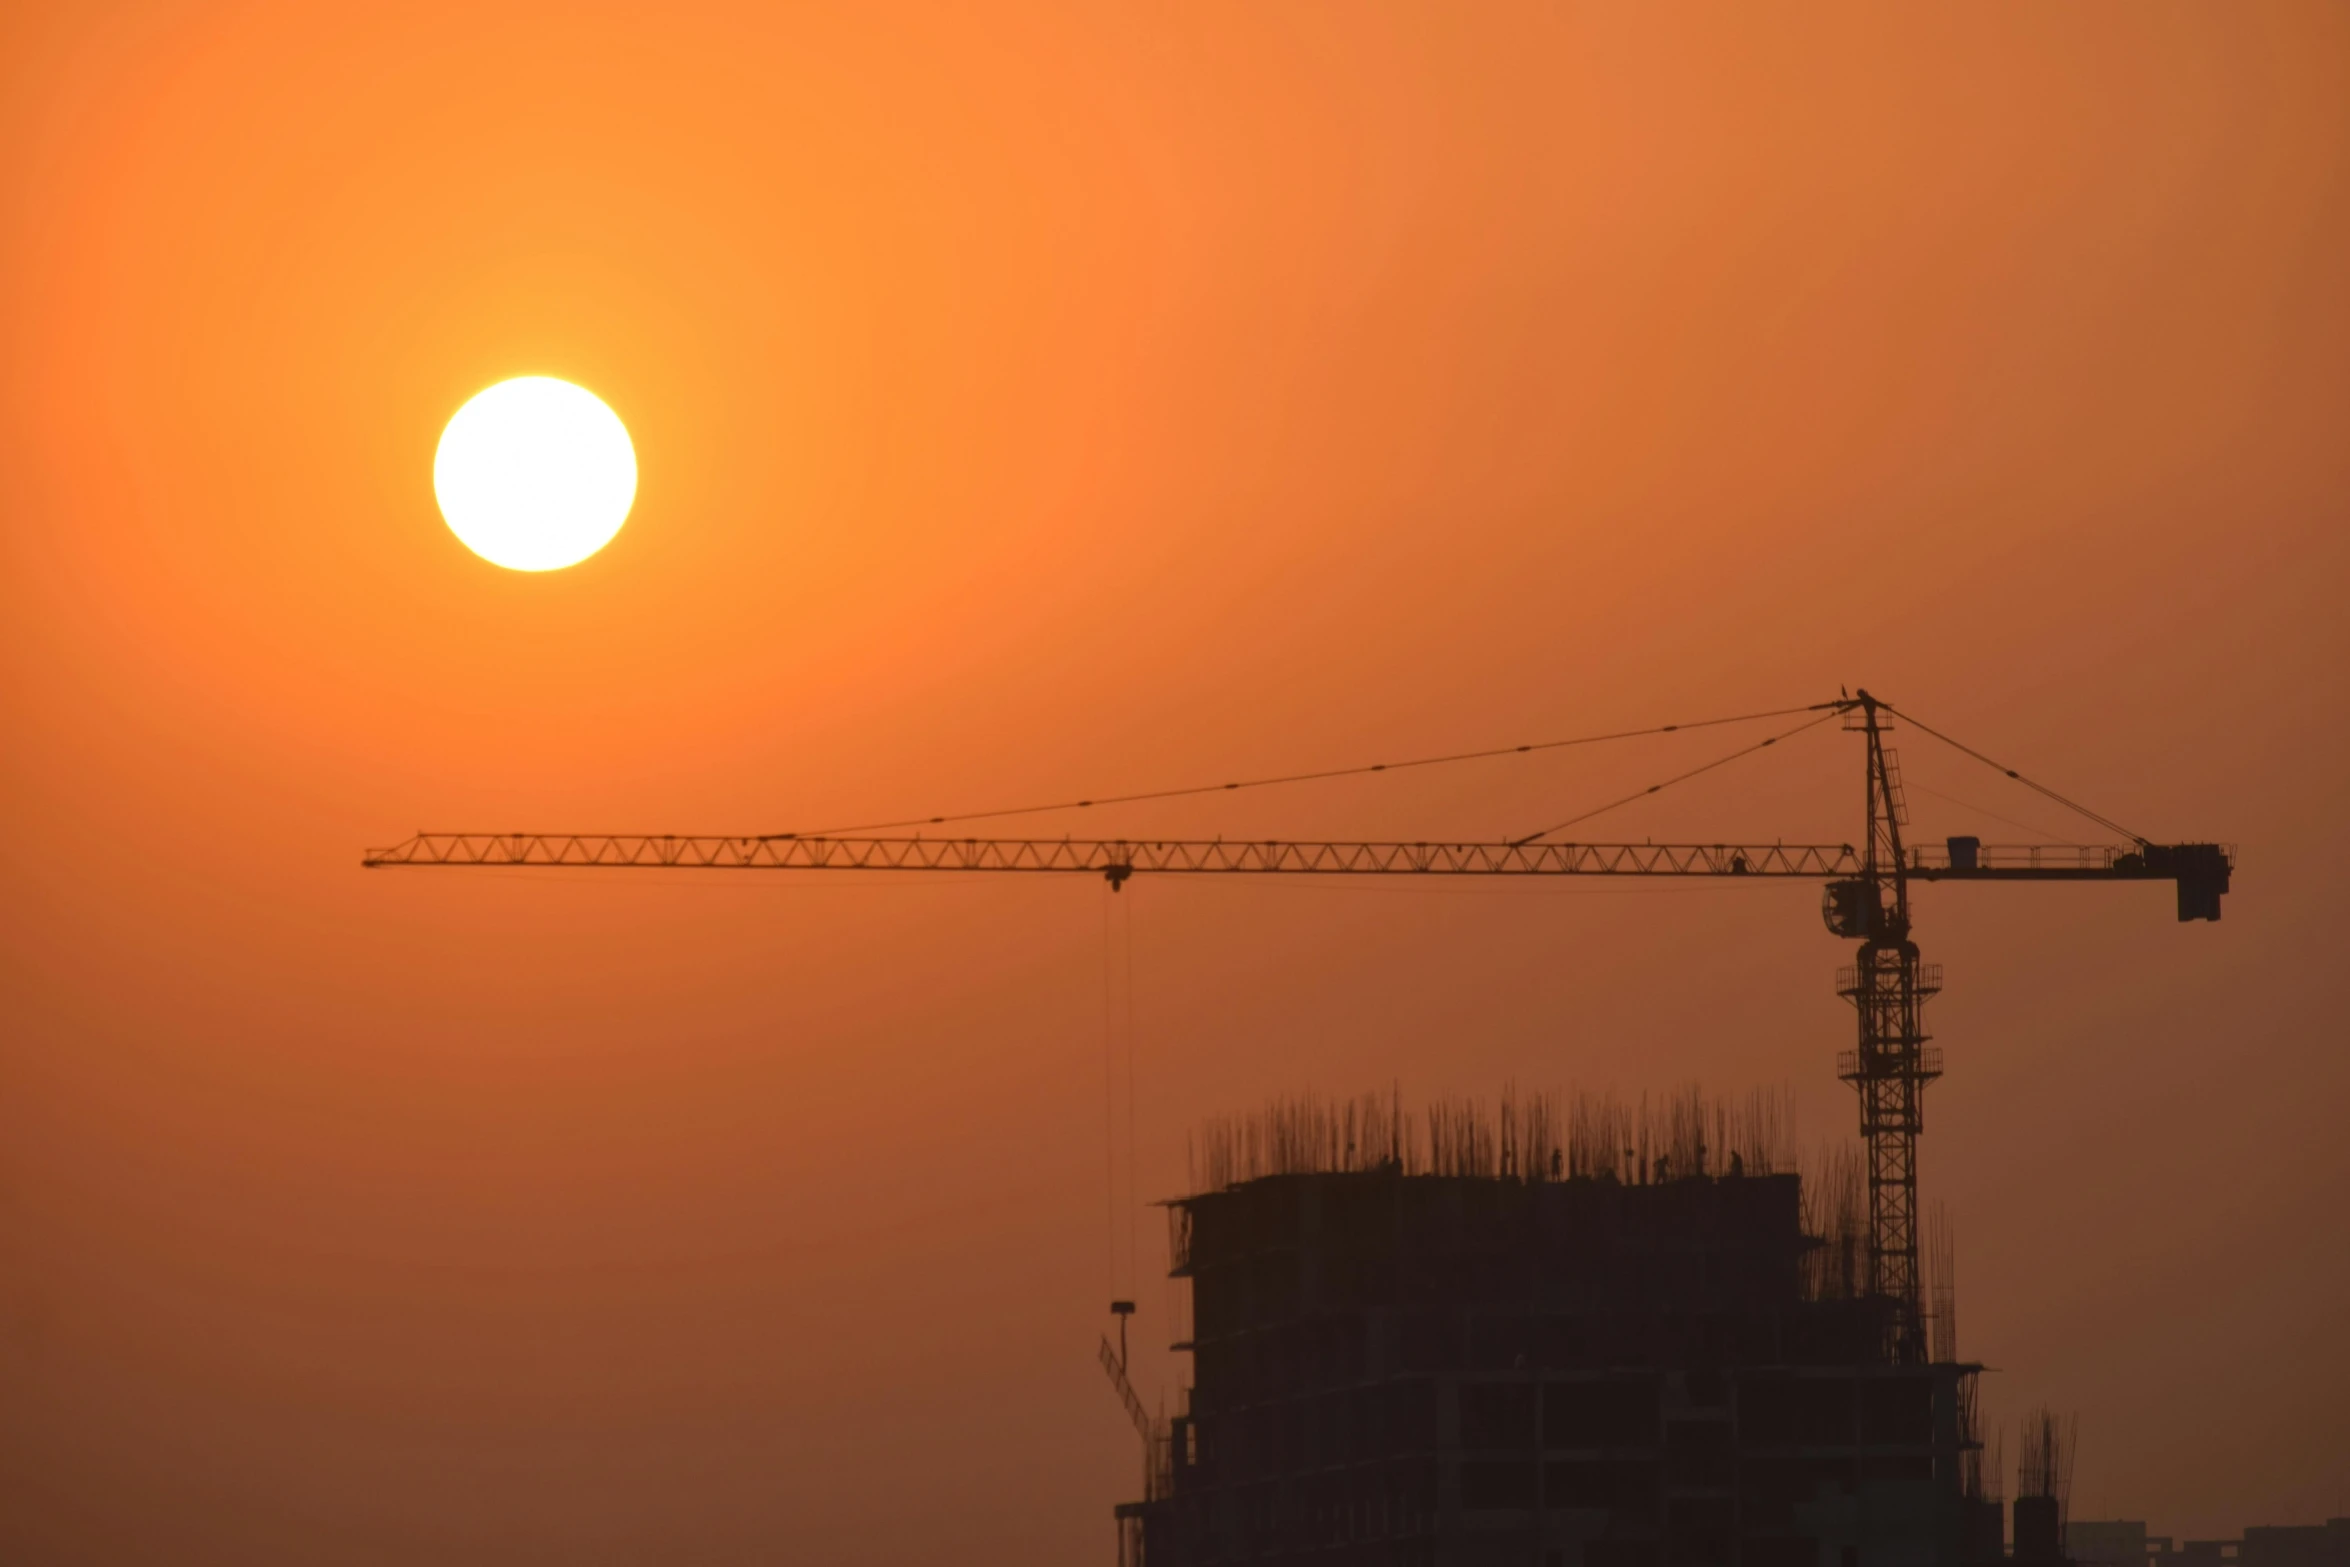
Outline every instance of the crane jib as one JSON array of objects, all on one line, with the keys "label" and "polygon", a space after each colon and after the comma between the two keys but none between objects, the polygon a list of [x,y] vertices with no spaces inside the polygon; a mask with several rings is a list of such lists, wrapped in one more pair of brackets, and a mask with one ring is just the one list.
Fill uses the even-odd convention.
[{"label": "crane jib", "polygon": [[[400,844],[365,852],[365,867],[521,867],[587,869],[962,871],[1096,874],[1119,884],[1134,874],[1212,874],[1759,877],[1844,881],[1864,874],[1862,858],[1852,845],[1196,840],[785,837],[698,835],[422,833]],[[1906,847],[1901,874],[1919,881],[2176,881],[2182,919],[2217,919],[2233,856],[2221,845],[1986,845],[1967,837]]]}]

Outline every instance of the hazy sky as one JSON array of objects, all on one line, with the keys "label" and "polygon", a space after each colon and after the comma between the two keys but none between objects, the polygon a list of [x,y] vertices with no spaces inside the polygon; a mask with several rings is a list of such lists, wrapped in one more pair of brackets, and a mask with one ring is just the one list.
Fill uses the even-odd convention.
[{"label": "hazy sky", "polygon": [[[2224,922],[2176,925],[2167,888],[1927,888],[1918,936],[1947,972],[1922,1177],[1957,1226],[1962,1349],[1985,1360],[1994,1421],[2043,1399],[2081,1416],[2076,1509],[2200,1535],[2350,1511],[2350,1053],[2345,1053],[2350,688],[2350,14],[2337,4],[790,6],[386,6],[15,5],[0,22],[0,880],[0,1556],[21,1563],[1102,1562],[1139,1457],[1091,1352],[1109,1292],[1139,1289],[1141,1342],[1172,1337],[1158,1211],[1125,1206],[1126,1113],[1105,1117],[1105,954],[1133,953],[1133,1182],[1146,1202],[1183,1186],[1185,1129],[1278,1092],[1791,1086],[1807,1142],[1853,1134],[1833,1062],[1852,1032],[1812,886],[1209,883],[827,878],[700,881],[361,873],[357,853],[421,827],[771,831],[1392,758],[1807,702],[1862,683],[2145,833],[2242,846]],[[466,396],[529,372],[591,386],[634,432],[643,484],[627,530],[581,568],[526,577],[468,555],[433,509],[433,443]],[[1038,830],[1429,837],[1526,831],[1728,748],[1686,737],[1036,826]],[[1832,728],[1603,821],[1623,837],[1845,839],[1859,829],[1858,747]],[[2062,812],[1911,732],[1899,737],[1918,834],[2073,835]]]}]

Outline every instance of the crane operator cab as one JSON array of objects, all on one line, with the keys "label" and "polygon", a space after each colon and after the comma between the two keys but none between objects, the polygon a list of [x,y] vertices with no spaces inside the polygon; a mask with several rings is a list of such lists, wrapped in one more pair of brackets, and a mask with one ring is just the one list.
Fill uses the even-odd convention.
[{"label": "crane operator cab", "polygon": [[1890,934],[1877,883],[1864,879],[1850,879],[1829,882],[1823,890],[1822,917],[1829,931],[1838,937],[1860,940],[1879,938]]}]

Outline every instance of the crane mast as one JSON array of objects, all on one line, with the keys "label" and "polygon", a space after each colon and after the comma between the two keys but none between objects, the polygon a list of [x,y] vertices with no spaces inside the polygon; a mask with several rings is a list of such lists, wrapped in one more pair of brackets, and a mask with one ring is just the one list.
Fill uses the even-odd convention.
[{"label": "crane mast", "polygon": [[[1923,965],[1911,935],[1907,864],[1900,833],[1906,817],[1896,755],[1885,745],[1885,725],[1877,701],[1863,689],[1847,718],[1866,734],[1866,828],[1860,877],[1831,888],[1827,908],[1831,930],[1862,937],[1855,963],[1839,974],[1839,993],[1852,1002],[1857,1014],[1858,1044],[1839,1058],[1840,1077],[1858,1090],[1862,1138],[1866,1147],[1869,1226],[1868,1266],[1872,1293],[1892,1303],[1888,1349],[1899,1364],[1924,1359],[1917,1192],[1917,1141],[1922,1128],[1922,1092],[1940,1073],[1939,1052],[1929,1050],[1922,1024],[1922,1006],[1939,988],[1939,967]],[[1836,893],[1843,888],[1859,919],[1838,926]]]},{"label": "crane mast", "polygon": [[[962,871],[1099,874],[1114,892],[1136,873],[1499,876],[1750,876],[1825,881],[1822,912],[1830,932],[1859,942],[1854,962],[1839,971],[1837,989],[1856,1008],[1856,1046],[1839,1054],[1839,1077],[1856,1088],[1867,1164],[1870,1291],[1884,1306],[1888,1353],[1899,1364],[1925,1360],[1917,1191],[1923,1091],[1941,1075],[1941,1058],[1923,1028],[1923,1006],[1940,988],[1940,965],[1923,963],[1911,933],[1911,881],[2170,881],[2176,883],[2178,920],[2217,920],[2234,866],[2229,848],[2213,843],[2153,844],[1935,731],[1864,690],[1801,711],[1835,715],[1865,740],[1864,831],[1855,844],[1644,844],[1552,842],[1553,834],[1479,842],[956,838],[915,836],[427,833],[363,854],[363,866],[532,867],[577,869]],[[1996,846],[1960,836],[1933,847],[1904,844],[1906,815],[1897,756],[1884,739],[1898,717],[2129,839],[2128,843]]]}]

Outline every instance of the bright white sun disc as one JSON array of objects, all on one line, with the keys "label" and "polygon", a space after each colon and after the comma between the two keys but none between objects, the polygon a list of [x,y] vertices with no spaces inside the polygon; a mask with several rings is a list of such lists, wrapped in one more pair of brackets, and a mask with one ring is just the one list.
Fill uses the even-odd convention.
[{"label": "bright white sun disc", "polygon": [[619,531],[632,505],[638,479],[635,455],[626,428],[608,406],[582,387],[551,377],[530,376],[503,381],[475,395],[452,416],[440,440],[434,463],[434,487],[442,514],[456,536],[478,555],[500,566],[519,571],[548,571],[573,565],[597,552]]}]

